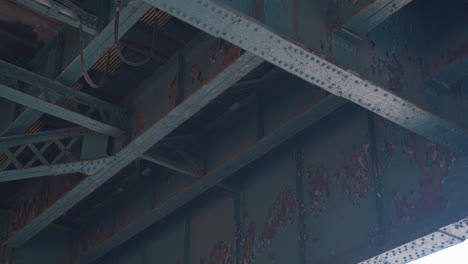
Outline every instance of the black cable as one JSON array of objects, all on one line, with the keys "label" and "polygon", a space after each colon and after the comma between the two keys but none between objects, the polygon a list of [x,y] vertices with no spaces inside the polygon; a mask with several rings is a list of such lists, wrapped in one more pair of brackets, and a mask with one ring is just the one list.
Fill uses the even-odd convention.
[{"label": "black cable", "polygon": [[155,14],[155,16],[153,24],[152,36],[152,40],[149,53],[149,56],[141,61],[137,62],[130,61],[128,60],[124,57],[122,52],[123,48],[120,43],[118,31],[119,25],[119,20],[120,12],[119,1],[116,1],[116,8],[115,21],[114,32],[115,44],[119,58],[125,63],[131,66],[137,67],[141,66],[145,64],[151,59],[154,54],[154,46],[156,37],[157,19],[157,14]]},{"label": "black cable", "polygon": [[80,42],[80,61],[84,79],[89,86],[96,89],[102,87],[108,75],[108,73],[110,66],[110,50],[108,50],[106,70],[105,71],[104,76],[99,83],[100,84],[96,84],[89,75],[87,70],[85,66],[84,55],[84,41],[83,30],[81,21],[78,21],[79,28]]}]

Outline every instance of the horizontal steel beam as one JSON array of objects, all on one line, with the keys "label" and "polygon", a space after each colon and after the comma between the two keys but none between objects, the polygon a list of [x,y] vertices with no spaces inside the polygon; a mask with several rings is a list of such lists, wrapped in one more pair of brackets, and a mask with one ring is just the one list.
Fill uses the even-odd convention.
[{"label": "horizontal steel beam", "polygon": [[95,16],[83,10],[76,6],[71,9],[67,7],[52,0],[15,0],[47,16],[54,18],[63,22],[73,27],[78,28],[78,21],[82,20],[83,26],[83,30],[87,33],[94,35],[97,29],[98,18]]},{"label": "horizontal steel beam", "polygon": [[85,174],[90,170],[84,169],[88,166],[90,166],[101,169],[105,167],[107,161],[113,158],[103,158],[94,160],[65,163],[46,166],[42,166],[24,169],[22,170],[17,170],[0,172],[0,182],[4,182],[25,179],[47,176],[58,175],[62,175],[74,173],[81,173]]},{"label": "horizontal steel beam", "polygon": [[248,16],[217,2],[206,0],[144,0],[182,20],[210,34],[224,39],[307,81],[324,89],[331,93],[349,100],[405,128],[429,139],[463,153],[468,153],[468,134],[462,129],[440,118],[393,93],[360,77],[356,73],[349,72],[320,57],[313,51],[299,45],[295,42],[283,36],[279,35],[268,27]]},{"label": "horizontal steel beam", "polygon": [[[77,147],[78,144],[82,144],[83,140],[88,136],[92,137],[96,136],[96,133],[80,127],[51,131],[0,138],[0,169],[0,182],[11,181],[53,175],[58,175],[76,173],[83,173],[82,168],[87,165],[92,164],[96,166],[101,163],[101,160],[87,160],[90,159],[81,153],[71,153],[71,149]],[[18,158],[22,152],[29,152],[24,156]],[[102,147],[107,147],[107,141],[103,141]],[[10,169],[12,164],[17,169]],[[98,157],[95,153],[93,157]]]},{"label": "horizontal steel beam", "polygon": [[[0,60],[0,74],[9,78],[27,83],[39,88],[47,93],[48,101],[52,95],[52,94],[72,101],[72,103],[85,105],[91,107],[93,107],[108,112],[113,115],[122,119],[125,112],[123,108],[117,106],[98,98],[92,96],[83,92],[78,91],[54,81],[24,69]],[[40,98],[45,98],[45,95]]]},{"label": "horizontal steel beam", "polygon": [[[328,115],[346,103],[344,99],[330,95],[322,96],[310,102],[300,102],[294,107],[283,101],[282,105],[277,102],[270,104],[288,118],[275,118],[275,111],[265,112],[265,120],[275,120],[268,124],[269,129],[265,131],[266,137],[256,140],[256,129],[246,124],[250,122],[236,124],[235,128],[230,128],[237,144],[223,153],[223,158],[219,159],[218,155],[211,156],[212,164],[209,172],[194,182],[181,188],[161,204],[147,209],[135,215],[124,214],[132,220],[124,226],[117,226],[113,228],[114,232],[97,235],[94,228],[87,231],[93,237],[82,236],[81,245],[86,245],[87,250],[83,251],[80,256],[82,264],[90,263],[157,222],[200,195],[207,190],[215,186],[243,167],[254,161],[312,124]],[[225,144],[228,139],[221,137],[210,143],[216,148]],[[96,230],[105,230],[114,221],[108,220],[98,226]],[[253,137],[247,137],[238,138],[240,133],[245,135],[244,131],[250,131]],[[121,218],[119,213],[124,213],[126,207],[122,205],[122,211],[115,212],[114,218]],[[247,115],[253,116],[251,112],[246,110]],[[282,98],[292,99],[287,96]]]},{"label": "horizontal steel beam", "polygon": [[[24,227],[11,234],[6,244],[13,247],[18,247],[43,229],[100,186],[133,161],[143,155],[149,148],[162,139],[201,109],[256,67],[264,61],[249,53],[244,53],[243,55],[231,56],[213,65],[209,56],[205,56],[207,64],[217,68],[206,75],[204,81],[196,86],[185,99],[175,106],[167,102],[169,98],[165,96],[157,97],[164,101],[155,104],[167,107],[158,114],[162,117],[137,136],[129,144],[113,157],[109,158],[103,166],[94,166],[89,164],[83,168],[83,172],[90,176],[78,184],[53,204],[35,217],[27,222]],[[143,86],[150,90],[155,87],[154,80],[150,77]],[[212,44],[206,46],[209,50],[195,50],[194,55],[206,55],[212,47]],[[168,77],[165,69],[161,69],[154,75],[164,79]],[[175,66],[180,59],[176,56],[168,63],[169,67]],[[165,88],[158,85],[158,92]],[[170,82],[165,89],[171,90]],[[152,102],[151,106],[154,107],[154,98],[151,98]],[[149,99],[145,95],[143,98]]]},{"label": "horizontal steel beam", "polygon": [[85,129],[81,127],[76,127],[72,128],[68,128],[56,130],[47,131],[38,133],[28,134],[21,135],[8,137],[0,137],[0,148],[11,147],[18,146],[26,144],[31,144],[63,139],[84,136],[93,133],[92,131]]},{"label": "horizontal steel beam", "polygon": [[[114,43],[114,19],[99,33],[84,50],[83,54],[85,63],[85,68],[88,69],[102,57],[108,49],[112,47]],[[131,0],[126,7],[121,10],[119,24],[119,38],[123,36],[151,7],[151,6],[144,2],[136,0]],[[0,132],[0,135],[10,135],[21,134],[36,122],[44,114],[31,108],[28,108],[20,114],[5,130]],[[76,56],[72,61],[55,80],[67,86],[71,86],[81,78],[83,74],[81,67],[80,54],[79,56],[78,51]],[[62,97],[52,94],[49,99],[49,102],[56,102]],[[45,94],[41,94],[39,97],[45,96]]]},{"label": "horizontal steel beam", "polygon": [[150,150],[141,156],[142,159],[161,166],[175,171],[188,176],[195,177],[196,177],[196,173],[191,169],[184,165],[168,159],[151,150]]},{"label": "horizontal steel beam", "polygon": [[112,136],[118,136],[124,132],[120,129],[99,121],[78,113],[48,102],[45,100],[32,96],[9,87],[4,85],[0,84],[0,97],[8,99],[17,103],[31,108],[36,110],[68,121],[100,133]]},{"label": "horizontal steel beam", "polygon": [[[141,159],[145,160],[158,165],[180,173],[184,175],[186,175],[192,178],[196,178],[200,176],[197,172],[195,168],[190,168],[186,165],[180,163],[169,159],[161,155],[152,150],[150,150],[141,156]],[[232,188],[229,186],[224,184],[219,184],[215,185],[220,188],[228,191],[232,191]]]},{"label": "horizontal steel beam", "polygon": [[389,17],[408,4],[413,0],[376,0],[358,13],[349,19],[342,27],[351,32],[360,36],[363,36],[369,32],[378,25],[385,21]]}]

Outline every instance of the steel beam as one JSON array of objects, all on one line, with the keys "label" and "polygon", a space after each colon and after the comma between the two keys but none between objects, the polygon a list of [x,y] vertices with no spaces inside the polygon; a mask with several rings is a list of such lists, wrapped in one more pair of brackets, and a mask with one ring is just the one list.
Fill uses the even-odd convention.
[{"label": "steel beam", "polygon": [[468,238],[468,218],[464,218],[456,222],[440,228],[434,232],[402,245],[398,247],[373,257],[372,258],[358,263],[359,264],[369,264],[373,263],[378,264],[390,264],[407,263],[434,253],[463,242]]},{"label": "steel beam", "polygon": [[192,177],[196,177],[196,174],[193,169],[191,169],[184,165],[168,159],[152,150],[150,150],[141,156],[142,159],[161,166],[175,171],[188,176]]},{"label": "steel beam", "polygon": [[18,146],[26,144],[33,144],[63,139],[68,138],[79,137],[91,134],[91,131],[80,127],[76,127],[74,128],[70,128],[48,131],[38,133],[21,135],[8,137],[0,137],[0,148],[11,147]]},{"label": "steel beam", "polygon": [[113,136],[119,136],[124,132],[120,129],[78,113],[48,102],[45,100],[32,96],[9,87],[4,85],[0,85],[0,96],[2,97],[31,108],[41,112],[46,113],[51,115],[87,128],[94,131],[108,135]]},{"label": "steel beam", "polygon": [[393,93],[362,78],[356,74],[345,70],[330,62],[320,57],[313,51],[299,45],[294,41],[280,35],[261,23],[248,16],[215,1],[203,0],[144,0],[166,12],[210,34],[224,39],[307,81],[324,89],[335,95],[345,98],[405,128],[429,139],[463,153],[468,152],[468,134],[462,129],[440,118]]},{"label": "steel beam", "polygon": [[[131,215],[125,212],[125,205],[122,205],[122,212],[115,212],[114,218],[121,218],[121,213],[131,219],[128,223],[112,228],[113,232],[97,235],[96,230],[107,230],[106,226],[113,222],[110,218],[95,229],[86,230],[91,237],[84,235],[80,245],[86,245],[86,250],[82,251],[80,258],[82,263],[90,263],[145,229],[157,222],[200,195],[207,190],[215,186],[243,167],[265,154],[296,134],[329,114],[346,103],[344,99],[330,95],[304,93],[303,90],[287,89],[287,96],[282,88],[283,97],[276,93],[268,106],[272,111],[265,110],[265,117],[259,120],[266,120],[267,124],[262,124],[265,128],[265,137],[257,139],[257,128],[250,124],[258,124],[252,121],[252,108],[247,106],[245,111],[240,110],[235,117],[229,116],[225,120],[237,120],[236,125],[228,128],[230,136],[213,136],[209,145],[216,149],[207,162],[210,171],[194,182],[181,188],[161,204]],[[286,102],[294,99],[294,106]],[[305,90],[312,89],[306,85]],[[227,142],[237,142],[233,145]],[[297,98],[303,96],[302,100]]]},{"label": "steel beam", "polygon": [[73,10],[52,0],[16,0],[19,2],[29,7],[30,7],[43,14],[61,21],[73,27],[78,28],[78,21],[81,21],[83,24],[83,30],[87,33],[94,35],[97,29],[98,18],[91,14],[74,5],[73,6]]},{"label": "steel beam", "polygon": [[[90,43],[85,49],[84,53],[85,66],[87,70],[104,55],[107,50],[113,46],[114,42],[114,20],[112,20]],[[144,2],[136,0],[131,0],[126,7],[123,8],[120,14],[119,38],[123,36],[151,7],[151,6]],[[28,108],[18,116],[5,130],[0,132],[0,135],[11,135],[23,133],[41,117],[43,113],[42,113],[30,108]],[[79,53],[76,58],[68,65],[56,79],[58,82],[70,87],[81,78],[82,74],[80,59]],[[61,98],[56,95],[51,95],[48,102],[56,102]],[[38,97],[44,97],[43,93]]]},{"label": "steel beam", "polygon": [[[0,182],[11,181],[53,175],[58,175],[82,172],[81,169],[88,163],[97,163],[97,161],[80,160],[79,162],[75,162],[75,157],[70,153],[70,149],[79,144],[81,138],[94,135],[96,133],[80,127],[72,128],[9,137],[0,138],[0,154],[4,154],[0,158]],[[16,158],[24,151],[30,152],[29,156],[24,156],[20,159]],[[47,152],[54,144],[60,151]],[[10,164],[14,165],[16,169],[11,170],[7,169]],[[76,155],[76,160],[80,159],[80,155]]]},{"label": "steel beam", "polygon": [[[1,96],[36,110],[58,117],[99,132],[115,136],[121,134],[121,130],[110,125],[109,123],[118,124],[122,119],[124,114],[124,110],[107,102],[84,93],[75,90],[23,69],[0,60],[0,74],[11,79],[31,85],[31,93],[27,94],[18,90],[20,87],[11,88],[5,85],[1,85]],[[101,121],[107,122],[101,122],[90,118],[86,116],[82,116],[70,110],[54,104],[50,97],[63,98],[69,100],[75,111],[81,106],[88,108],[86,111],[88,115],[98,111]],[[38,97],[34,96],[36,94],[42,94]]]},{"label": "steel beam", "polygon": [[[256,67],[264,61],[249,53],[233,56],[229,56],[215,64],[211,63],[211,58],[205,55],[209,53],[216,39],[204,46],[207,50],[201,50],[192,47],[196,56],[204,56],[207,65],[211,65],[213,70],[205,75],[202,83],[196,83],[192,90],[186,90],[187,97],[176,106],[167,102],[169,98],[165,96],[151,98],[151,105],[154,110],[154,104],[165,107],[159,113],[160,119],[157,114],[152,115],[156,120],[135,138],[123,149],[100,166],[95,166],[88,164],[83,168],[83,172],[90,176],[81,182],[54,203],[39,214],[35,218],[28,221],[24,227],[11,234],[6,244],[17,248],[51,223],[77,203],[83,199],[118,172],[143,154],[153,145],[159,141],[222,93]],[[154,78],[166,79],[168,76],[166,67],[157,72],[153,78],[149,78],[143,86],[150,90],[157,86],[159,92],[163,90],[163,85],[155,85]],[[168,62],[168,67],[177,66],[178,55]],[[154,102],[154,98],[162,99],[161,103]],[[170,91],[171,87],[170,82],[165,88]]]},{"label": "steel beam", "polygon": [[353,33],[360,36],[363,36],[369,32],[378,25],[385,21],[389,17],[408,4],[413,0],[376,0],[358,13],[349,19],[343,26],[344,29]]}]

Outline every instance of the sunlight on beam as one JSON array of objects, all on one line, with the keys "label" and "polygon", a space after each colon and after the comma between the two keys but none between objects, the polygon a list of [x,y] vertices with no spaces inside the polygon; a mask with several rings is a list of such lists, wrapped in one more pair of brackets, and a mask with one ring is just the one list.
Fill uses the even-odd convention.
[{"label": "sunlight on beam", "polygon": [[414,261],[407,263],[410,264],[468,264],[468,240],[463,241],[465,242],[447,248]]}]

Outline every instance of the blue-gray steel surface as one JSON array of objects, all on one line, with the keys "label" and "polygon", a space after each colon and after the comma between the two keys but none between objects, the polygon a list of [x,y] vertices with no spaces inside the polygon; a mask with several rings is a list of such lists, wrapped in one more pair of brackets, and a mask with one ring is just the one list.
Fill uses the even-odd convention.
[{"label": "blue-gray steel surface", "polygon": [[[88,263],[102,256],[111,250],[165,217],[187,203],[230,176],[237,171],[260,157],[269,151],[296,134],[311,124],[321,119],[346,103],[346,100],[330,95],[321,99],[316,103],[309,102],[307,109],[304,109],[299,113],[289,117],[289,119],[279,122],[277,117],[271,117],[276,120],[272,125],[281,125],[272,127],[267,136],[261,139],[256,143],[245,148],[248,139],[243,139],[241,143],[236,145],[234,149],[230,149],[229,153],[223,153],[223,160],[218,161],[220,165],[216,164],[211,172],[201,178],[194,183],[187,187],[182,188],[181,192],[174,196],[162,205],[145,212],[142,217],[136,217],[136,219],[127,226],[120,230],[117,230],[114,235],[103,241],[97,238],[99,242],[97,247],[89,249],[82,255],[82,263]],[[92,244],[97,241],[90,241],[84,238],[83,242]],[[234,157],[228,154],[235,153]],[[288,112],[283,114],[292,114]],[[110,223],[103,223],[107,225]]]},{"label": "blue-gray steel surface", "polygon": [[463,153],[468,152],[468,136],[465,131],[446,121],[424,110],[402,98],[376,85],[321,58],[314,53],[279,35],[264,25],[245,15],[233,9],[213,1],[203,0],[145,0],[150,3],[178,18],[210,34],[224,39],[305,80],[334,94],[345,98],[381,116],[418,134]]},{"label": "blue-gray steel surface", "polygon": [[75,127],[73,128],[69,128],[47,131],[38,133],[21,135],[8,137],[0,137],[0,148],[7,147],[18,146],[26,144],[45,142],[49,141],[82,136],[87,135],[93,133],[92,131],[85,129],[81,127]]},{"label": "blue-gray steel surface", "polygon": [[[11,171],[6,171],[0,172],[0,182],[14,181],[15,180],[26,179],[39,177],[57,175],[61,175],[73,173],[82,173],[86,174],[87,170],[83,169],[87,166],[97,169],[101,169],[105,167],[106,161],[111,158],[105,158],[89,161],[85,161],[65,163],[46,166],[41,166],[24,169],[20,169]],[[14,241],[7,241],[6,244],[13,246]]]},{"label": "blue-gray steel surface", "polygon": [[162,156],[155,152],[150,150],[141,156],[141,158],[148,161],[156,164],[173,170],[189,176],[195,177],[196,173],[192,170],[186,166],[182,164],[178,164],[177,162],[173,161],[170,160],[163,156]]},{"label": "blue-gray steel surface", "polygon": [[[0,60],[0,74],[5,75],[16,80],[19,80],[32,85],[34,87],[46,90],[48,92],[47,99],[49,99],[52,95],[48,93],[52,93],[70,100],[74,103],[81,104],[94,108],[110,112],[113,116],[121,118],[126,111],[122,108],[83,92],[78,91],[66,86],[19,67]],[[45,95],[42,99],[47,97]]]},{"label": "blue-gray steel surface", "polygon": [[[85,68],[88,69],[114,44],[114,21],[112,20],[91,42],[84,50]],[[132,0],[122,10],[120,14],[119,38],[123,36],[151,7],[149,4],[136,0]],[[22,133],[37,121],[43,114],[33,109],[28,108],[18,116],[10,126],[0,133],[0,135],[12,135]],[[79,53],[74,60],[68,65],[56,79],[59,82],[67,86],[70,86],[80,79],[82,75],[81,63]],[[50,102],[55,102],[60,99],[60,97],[52,94],[49,98]],[[41,98],[45,95],[44,94],[37,96]]]},{"label": "blue-gray steel surface", "polygon": [[153,125],[130,143],[127,146],[114,156],[106,159],[100,166],[94,166],[91,164],[86,164],[82,171],[90,176],[80,183],[30,223],[11,237],[6,244],[15,247],[19,246],[36,234],[101,185],[134,160],[139,157],[153,145],[163,138],[186,120],[260,64],[264,61],[251,54],[246,53],[231,64],[222,72],[184,100],[181,104],[177,106],[164,117]]},{"label": "blue-gray steel surface", "polygon": [[76,6],[74,6],[73,10],[61,5],[56,2],[52,0],[19,0],[17,1],[32,8],[47,16],[54,18],[78,29],[78,21],[81,20],[83,24],[83,30],[87,33],[91,34],[95,34],[96,32],[98,20],[97,17],[83,10]]},{"label": "blue-gray steel surface", "polygon": [[50,103],[45,100],[37,98],[33,96],[26,94],[4,85],[0,85],[0,96],[38,111],[52,115],[84,127],[97,132],[112,136],[119,136],[124,132],[120,129],[99,121],[95,120],[91,118],[72,111],[57,105]]},{"label": "blue-gray steel surface", "polygon": [[371,4],[347,21],[343,26],[346,29],[350,31],[355,34],[362,36],[369,32],[383,21],[403,7],[408,4],[414,0],[376,0]]}]

